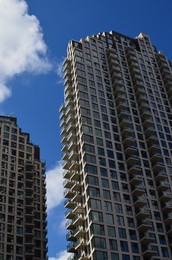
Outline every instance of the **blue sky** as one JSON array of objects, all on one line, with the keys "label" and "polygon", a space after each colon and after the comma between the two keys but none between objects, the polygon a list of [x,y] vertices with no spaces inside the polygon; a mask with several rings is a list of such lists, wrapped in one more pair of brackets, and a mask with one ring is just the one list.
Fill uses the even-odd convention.
[{"label": "blue sky", "polygon": [[32,142],[41,146],[41,158],[47,162],[48,210],[48,221],[49,259],[54,260],[64,260],[68,258],[63,252],[66,247],[64,223],[63,193],[62,184],[61,152],[59,118],[59,108],[63,102],[63,85],[60,71],[62,62],[66,54],[68,40],[84,38],[88,35],[96,34],[99,32],[114,30],[132,37],[136,37],[141,32],[149,34],[153,43],[158,49],[162,51],[172,60],[172,54],[171,50],[172,42],[172,31],[171,27],[172,21],[172,4],[171,0],[143,0],[122,0],[118,1],[110,0],[90,0],[84,1],[72,0],[65,0],[61,1],[53,0],[0,0],[0,38],[4,40],[0,44],[0,110],[3,115],[12,115],[18,118],[18,125],[25,131],[30,133]]}]

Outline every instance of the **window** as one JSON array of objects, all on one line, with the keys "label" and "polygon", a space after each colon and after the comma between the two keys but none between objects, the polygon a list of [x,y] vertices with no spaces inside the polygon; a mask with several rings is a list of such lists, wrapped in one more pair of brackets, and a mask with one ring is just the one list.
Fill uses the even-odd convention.
[{"label": "window", "polygon": [[119,237],[124,239],[127,238],[126,231],[124,228],[118,228],[119,236]]},{"label": "window", "polygon": [[98,178],[93,176],[88,176],[87,178],[87,182],[90,184],[94,185],[98,185],[99,183],[98,182]]},{"label": "window", "polygon": [[102,209],[101,205],[101,201],[99,200],[94,199],[90,199],[89,202],[89,206],[96,209]]},{"label": "window", "polygon": [[105,199],[109,199],[110,201],[111,198],[110,193],[111,192],[107,190],[103,190],[103,196]]},{"label": "window", "polygon": [[116,166],[115,161],[111,160],[107,160],[109,161],[109,166],[110,168],[114,168],[115,170]]},{"label": "window", "polygon": [[84,149],[86,152],[95,153],[95,149],[94,146],[86,144],[84,145]]},{"label": "window", "polygon": [[114,152],[111,150],[107,150],[107,154],[108,158],[114,158]]},{"label": "window", "polygon": [[117,215],[117,224],[120,226],[125,226],[124,217],[122,216]]},{"label": "window", "polygon": [[113,239],[109,239],[109,242],[110,250],[118,250],[117,245],[117,241]]},{"label": "window", "polygon": [[107,169],[106,168],[102,168],[101,166],[100,171],[101,176],[106,177],[107,177]]},{"label": "window", "polygon": [[102,187],[109,188],[109,183],[107,179],[101,179],[102,183]]},{"label": "window", "polygon": [[86,162],[95,164],[96,162],[96,157],[93,155],[86,154],[85,156],[85,160]]},{"label": "window", "polygon": [[121,251],[124,252],[128,252],[128,242],[124,241],[120,241]]},{"label": "window", "polygon": [[107,253],[106,252],[98,251],[96,250],[93,255],[93,260],[98,260],[96,259],[101,260],[108,260]]},{"label": "window", "polygon": [[91,211],[91,220],[101,222],[103,222],[103,216],[101,212]]},{"label": "window", "polygon": [[104,150],[104,149],[99,147],[97,148],[98,152],[98,155],[104,156],[105,155]]},{"label": "window", "polygon": [[93,240],[93,246],[99,248],[105,249],[106,247],[106,243],[105,238],[98,237],[94,237]]},{"label": "window", "polygon": [[105,201],[104,202],[104,206],[106,211],[112,212],[112,206],[111,202]]},{"label": "window", "polygon": [[88,194],[91,196],[100,197],[100,192],[99,188],[89,187],[88,190]]},{"label": "window", "polygon": [[104,230],[104,226],[99,224],[92,224],[91,229],[92,233],[95,234],[100,235],[104,235],[105,234]]},{"label": "window", "polygon": [[131,240],[137,240],[136,232],[133,230],[129,230],[129,235]]},{"label": "window", "polygon": [[116,237],[115,227],[110,226],[106,227],[108,228],[108,236],[115,237]]},{"label": "window", "polygon": [[106,223],[111,225],[115,224],[114,223],[113,215],[109,214],[106,213]]},{"label": "window", "polygon": [[111,253],[111,260],[119,260],[119,255],[116,253]]},{"label": "window", "polygon": [[122,214],[123,213],[122,206],[123,205],[119,204],[115,203],[115,209],[116,213],[118,213]]},{"label": "window", "polygon": [[135,253],[139,253],[139,251],[138,244],[136,243],[131,243],[132,252]]},{"label": "window", "polygon": [[87,164],[85,168],[85,171],[89,173],[96,174],[97,174],[97,167],[92,165]]},{"label": "window", "polygon": [[113,192],[113,197],[115,201],[121,201],[120,193],[116,192]]}]

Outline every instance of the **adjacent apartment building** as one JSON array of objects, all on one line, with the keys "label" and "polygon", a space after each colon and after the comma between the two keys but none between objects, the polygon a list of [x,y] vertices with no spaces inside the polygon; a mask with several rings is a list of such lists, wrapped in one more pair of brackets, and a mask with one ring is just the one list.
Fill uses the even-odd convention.
[{"label": "adjacent apartment building", "polygon": [[47,260],[47,240],[46,236],[47,232],[46,228],[47,224],[46,219],[46,206],[45,173],[45,163],[40,161],[40,151],[39,147],[31,143],[29,134],[25,133],[18,127],[16,118],[12,117],[0,116],[0,260]]},{"label": "adjacent apartment building", "polygon": [[68,245],[67,250],[72,254],[70,259],[85,260],[172,260],[172,155],[172,66],[167,57],[153,46],[148,35],[141,33],[135,39],[115,32],[103,32],[78,41],[73,40],[68,43],[67,57],[64,63],[64,93],[65,97],[64,104],[61,108],[62,146],[64,165],[64,177],[66,218],[68,219],[66,224]]}]

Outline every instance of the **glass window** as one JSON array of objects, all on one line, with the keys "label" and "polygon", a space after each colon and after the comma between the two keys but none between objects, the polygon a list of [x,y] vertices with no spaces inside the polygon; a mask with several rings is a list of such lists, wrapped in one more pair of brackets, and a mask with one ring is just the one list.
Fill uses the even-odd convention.
[{"label": "glass window", "polygon": [[121,251],[124,252],[128,252],[128,242],[126,241],[120,241]]},{"label": "glass window", "polygon": [[106,213],[106,223],[111,225],[115,224],[114,223],[113,215],[109,214]]},{"label": "glass window", "polygon": [[109,226],[108,227],[108,236],[115,237],[116,237],[115,227]]},{"label": "glass window", "polygon": [[124,228],[118,228],[119,236],[119,237],[124,239],[127,238],[126,231]]},{"label": "glass window", "polygon": [[106,211],[112,212],[112,206],[111,202],[105,201],[104,202],[104,206]]},{"label": "glass window", "polygon": [[94,237],[93,240],[93,246],[99,248],[104,248],[102,249],[106,248],[106,243],[105,238],[98,237]]},{"label": "glass window", "polygon": [[102,209],[101,205],[101,201],[96,199],[90,199],[89,202],[90,207],[97,209]]},{"label": "glass window", "polygon": [[91,211],[91,220],[101,222],[103,222],[103,216],[101,212]]},{"label": "glass window", "polygon": [[91,232],[94,234],[100,235],[104,235],[105,234],[104,230],[104,226],[99,224],[92,224],[91,228]]},{"label": "glass window", "polygon": [[109,239],[109,242],[110,250],[118,250],[117,245],[117,241],[113,239]]}]

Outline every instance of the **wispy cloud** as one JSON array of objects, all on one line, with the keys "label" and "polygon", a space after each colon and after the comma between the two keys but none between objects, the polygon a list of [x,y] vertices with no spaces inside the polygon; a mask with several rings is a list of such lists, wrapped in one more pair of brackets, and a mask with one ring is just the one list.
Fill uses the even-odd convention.
[{"label": "wispy cloud", "polygon": [[0,0],[0,62],[0,102],[2,102],[11,95],[11,89],[7,85],[9,80],[15,76],[25,72],[40,73],[48,71],[52,67],[47,57],[47,47],[43,39],[43,33],[38,20],[34,15],[28,15],[28,7],[25,0]]},{"label": "wispy cloud", "polygon": [[57,163],[57,165],[46,173],[46,177],[47,193],[47,207],[48,211],[49,211],[58,206],[63,200],[63,191],[64,193],[63,184],[63,174],[62,163],[61,161]]},{"label": "wispy cloud", "polygon": [[57,82],[57,84],[62,84],[64,82],[63,75],[63,68],[64,58],[63,58],[57,62],[57,67],[56,71],[58,79]]},{"label": "wispy cloud", "polygon": [[67,260],[70,255],[71,254],[67,253],[64,249],[64,251],[59,251],[61,252],[57,253],[56,257],[50,257],[49,260]]}]

